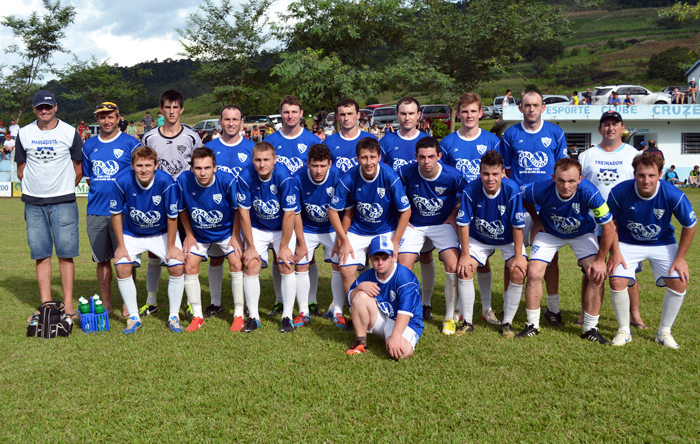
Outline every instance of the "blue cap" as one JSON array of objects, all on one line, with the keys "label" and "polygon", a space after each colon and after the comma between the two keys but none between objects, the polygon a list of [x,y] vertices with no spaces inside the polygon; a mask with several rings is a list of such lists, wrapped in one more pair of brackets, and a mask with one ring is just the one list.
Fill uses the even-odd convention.
[{"label": "blue cap", "polygon": [[37,92],[33,100],[33,107],[37,107],[44,104],[52,106],[52,107],[56,105],[55,99],[52,93],[46,90],[42,90]]},{"label": "blue cap", "polygon": [[641,144],[639,145],[643,146],[647,146],[647,143],[645,142],[641,142]]},{"label": "blue cap", "polygon": [[390,239],[387,235],[380,235],[373,238],[369,246],[369,252],[370,256],[382,252],[392,256],[393,252],[393,244]]}]

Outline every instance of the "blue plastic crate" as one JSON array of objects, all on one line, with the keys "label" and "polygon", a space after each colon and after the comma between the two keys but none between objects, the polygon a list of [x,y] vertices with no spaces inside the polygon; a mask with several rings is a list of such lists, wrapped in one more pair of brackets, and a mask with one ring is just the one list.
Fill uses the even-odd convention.
[{"label": "blue plastic crate", "polygon": [[91,333],[105,331],[109,331],[109,318],[107,310],[101,314],[95,314],[94,300],[90,298],[90,303],[91,313],[85,314],[80,314],[80,318],[81,328],[84,333]]}]

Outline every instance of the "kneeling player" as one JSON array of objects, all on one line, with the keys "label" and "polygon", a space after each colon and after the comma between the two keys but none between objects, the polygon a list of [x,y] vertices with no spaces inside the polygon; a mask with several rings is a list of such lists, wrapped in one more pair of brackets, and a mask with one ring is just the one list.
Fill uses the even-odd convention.
[{"label": "kneeling player", "polygon": [[236,179],[232,174],[217,170],[214,152],[208,148],[197,148],[192,152],[191,170],[183,172],[177,179],[182,198],[180,215],[186,234],[183,250],[186,254],[185,265],[185,290],[193,312],[193,318],[186,331],[195,331],[204,325],[201,298],[201,288],[199,280],[199,267],[202,260],[208,257],[224,257],[228,258],[232,280],[232,290],[234,302],[234,319],[230,331],[239,331],[243,329],[243,279],[238,221],[235,212],[237,206]]},{"label": "kneeling player", "polygon": [[369,253],[373,268],[364,272],[356,279],[347,295],[348,305],[350,306],[356,338],[355,343],[345,352],[349,355],[363,353],[367,348],[366,333],[371,333],[379,336],[386,341],[386,348],[391,357],[398,360],[411,356],[424,328],[418,280],[411,270],[395,262],[393,255],[393,247],[390,236],[381,235],[373,238],[369,246]]},{"label": "kneeling player", "polygon": [[[132,152],[132,171],[122,176],[114,183],[110,204],[110,208],[117,245],[114,257],[119,289],[129,314],[125,334],[134,334],[142,325],[138,311],[136,287],[132,278],[133,265],[141,266],[141,253],[150,252],[159,258],[161,262],[168,265],[169,279],[168,292],[170,311],[168,325],[172,332],[179,333],[183,331],[180,324],[179,311],[184,289],[184,256],[177,230],[179,188],[169,175],[161,170],[157,169],[158,159],[156,152],[151,147],[141,146]],[[126,212],[125,223],[122,223],[122,212]]]},{"label": "kneeling player", "polygon": [[[685,258],[696,232],[696,215],[686,195],[668,182],[660,180],[664,161],[652,153],[646,153],[633,159],[634,179],[623,182],[611,190],[608,200],[611,214],[617,225],[618,236],[615,240],[609,261],[611,300],[618,323],[619,329],[611,344],[621,346],[631,341],[630,322],[630,302],[627,287],[634,285],[636,265],[645,259],[649,260],[657,286],[666,287],[661,316],[656,342],[670,348],[676,349],[680,347],[671,334],[671,329],[683,302],[689,280],[689,268]],[[682,226],[680,245],[676,244],[672,222],[672,214]]]},{"label": "kneeling player", "polygon": [[[526,327],[516,337],[523,338],[539,334],[540,304],[542,296],[542,282],[547,266],[560,248],[569,245],[590,281],[586,291],[586,307],[582,338],[603,344],[610,342],[598,332],[597,327],[602,300],[600,291],[606,277],[606,268],[605,259],[612,243],[614,228],[611,223],[612,217],[605,202],[597,188],[581,176],[581,166],[576,160],[565,158],[557,161],[554,167],[553,180],[538,182],[528,186],[524,192],[524,203],[533,220],[533,243],[528,271],[528,279],[525,291],[527,322]],[[599,246],[595,233],[596,223],[603,225],[603,232]],[[539,216],[534,205],[541,205]],[[595,219],[589,215],[590,210],[595,215]]]}]

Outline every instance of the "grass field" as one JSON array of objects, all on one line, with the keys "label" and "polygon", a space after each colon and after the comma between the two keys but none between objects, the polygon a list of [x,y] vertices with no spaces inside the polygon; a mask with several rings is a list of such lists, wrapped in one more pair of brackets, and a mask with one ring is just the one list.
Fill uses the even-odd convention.
[{"label": "grass field", "polygon": [[[144,328],[132,337],[120,334],[126,324],[112,317],[109,333],[84,334],[77,327],[69,338],[48,341],[26,338],[26,318],[39,304],[38,290],[26,240],[23,206],[19,199],[1,199],[0,203],[1,249],[0,303],[3,315],[0,342],[3,369],[0,380],[5,399],[0,409],[0,442],[24,443],[45,442],[372,442],[583,443],[612,442],[684,443],[700,441],[700,359],[698,281],[700,246],[696,240],[688,256],[693,281],[673,332],[682,349],[674,351],[653,343],[660,316],[663,291],[654,287],[648,263],[641,274],[642,316],[651,329],[634,333],[634,342],[623,348],[603,347],[583,341],[573,323],[578,316],[580,272],[569,249],[562,254],[560,290],[565,327],[558,331],[543,325],[541,336],[526,340],[506,340],[476,315],[476,332],[458,339],[440,334],[444,276],[439,264],[433,304],[437,319],[429,321],[413,357],[401,363],[390,360],[381,341],[370,336],[368,354],[348,357],[344,353],[354,334],[340,331],[324,319],[314,318],[310,326],[282,336],[278,331],[278,320],[262,319],[262,329],[250,335],[229,332],[233,308],[228,275],[224,282],[224,315],[210,320],[196,333],[175,335],[166,330],[167,309],[144,319]],[[81,221],[80,257],[76,259],[75,297],[91,294],[98,289],[84,223],[86,199],[80,199]],[[274,301],[270,271],[262,272],[261,313],[269,311]],[[607,296],[600,319],[601,332],[610,340],[617,328]],[[322,264],[318,301],[325,306],[330,302],[330,267]],[[54,258],[53,292],[57,299],[62,297],[57,264]],[[502,283],[495,278],[493,305],[500,312]],[[138,271],[139,302],[145,301],[145,271]],[[160,285],[159,306],[167,307],[165,272]],[[525,324],[523,303],[513,325],[519,331]],[[202,270],[203,303],[209,303],[205,266]],[[700,208],[700,190],[688,191],[695,208]],[[493,259],[494,277],[502,276],[502,261]]]}]

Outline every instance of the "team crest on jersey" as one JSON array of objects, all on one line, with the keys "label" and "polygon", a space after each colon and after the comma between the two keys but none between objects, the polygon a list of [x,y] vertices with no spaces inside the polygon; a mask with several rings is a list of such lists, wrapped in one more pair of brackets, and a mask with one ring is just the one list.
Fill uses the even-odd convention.
[{"label": "team crest on jersey", "polygon": [[125,150],[119,149],[114,149],[113,152],[116,158],[118,159],[123,155],[124,151]]},{"label": "team crest on jersey", "polygon": [[182,155],[183,154],[186,152],[187,148],[185,145],[178,145],[177,148],[178,153]]},{"label": "team crest on jersey", "polygon": [[156,205],[159,205],[161,201],[161,196],[157,195],[158,196],[152,196],[153,203]]},{"label": "team crest on jersey", "polygon": [[486,150],[487,150],[487,146],[485,145],[476,145],[477,150],[481,156],[482,155],[483,155]]},{"label": "team crest on jersey", "polygon": [[377,187],[378,196],[379,194],[380,198],[384,198],[386,192],[385,188],[383,188],[379,187],[378,189]]},{"label": "team crest on jersey", "polygon": [[327,189],[326,187],[326,192],[329,197],[333,197],[334,191],[335,191],[334,187],[328,187]]},{"label": "team crest on jersey", "polygon": [[541,139],[542,143],[545,147],[549,147],[552,141],[552,139],[547,137],[542,137]]},{"label": "team crest on jersey", "polygon": [[505,213],[506,207],[503,205],[498,205],[498,209],[501,216]]},{"label": "team crest on jersey", "polygon": [[442,187],[436,187],[435,190],[438,195],[442,195],[446,190],[446,188]]},{"label": "team crest on jersey", "polygon": [[393,302],[396,298],[396,294],[393,290],[391,291],[390,292],[390,301]]},{"label": "team crest on jersey", "polygon": [[580,204],[578,203],[573,203],[572,206],[573,209],[576,214],[580,214]]},{"label": "team crest on jersey", "polygon": [[298,148],[299,152],[303,154],[304,153],[307,151],[308,147],[306,144],[298,144]]},{"label": "team crest on jersey", "polygon": [[665,209],[658,209],[654,208],[654,214],[657,219],[657,220],[662,218],[665,212]]},{"label": "team crest on jersey", "polygon": [[222,195],[219,193],[213,195],[213,200],[214,200],[216,204],[220,204],[222,200]]},{"label": "team crest on jersey", "polygon": [[246,161],[248,157],[247,154],[243,153],[238,153],[238,158],[240,162],[244,162]]},{"label": "team crest on jersey", "polygon": [[270,185],[270,189],[269,187],[271,193],[273,194],[277,194],[277,187],[274,185]]}]

